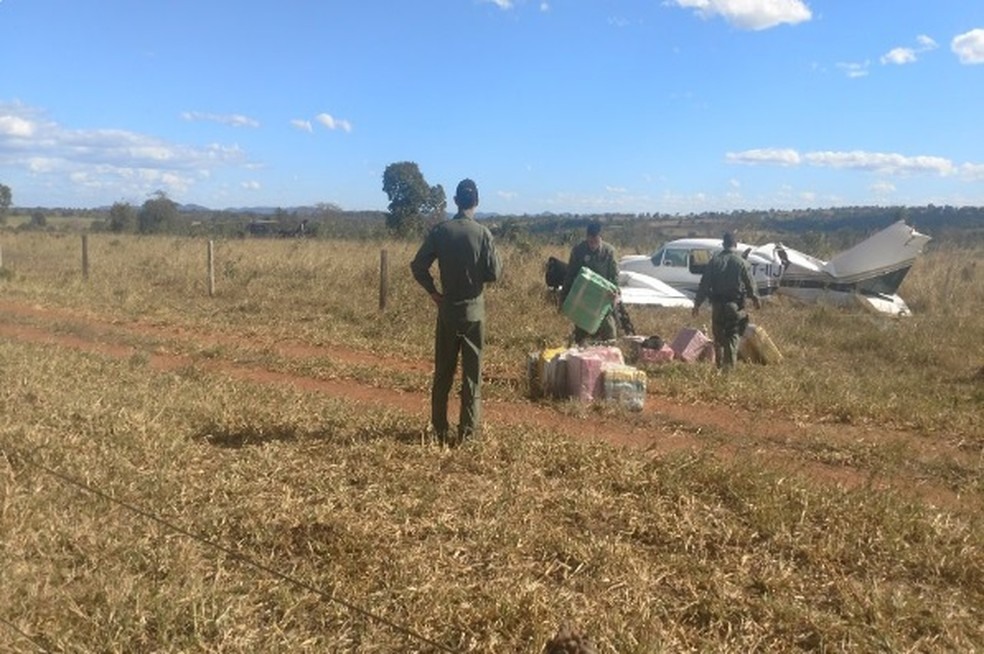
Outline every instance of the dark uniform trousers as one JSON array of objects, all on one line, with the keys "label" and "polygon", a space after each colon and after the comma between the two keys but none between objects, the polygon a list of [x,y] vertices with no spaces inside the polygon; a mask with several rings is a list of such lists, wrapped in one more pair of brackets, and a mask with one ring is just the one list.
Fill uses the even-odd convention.
[{"label": "dark uniform trousers", "polygon": [[747,313],[743,309],[743,302],[731,302],[712,299],[712,330],[715,349],[715,356],[718,367],[727,368],[732,368],[736,365],[741,334],[748,323]]},{"label": "dark uniform trousers", "polygon": [[443,441],[449,440],[448,403],[460,353],[462,365],[462,392],[458,432],[458,440],[465,441],[477,436],[476,426],[481,424],[481,396],[480,387],[482,356],[484,341],[484,321],[455,320],[439,312],[435,334],[435,369],[432,390],[432,422],[439,439]]}]

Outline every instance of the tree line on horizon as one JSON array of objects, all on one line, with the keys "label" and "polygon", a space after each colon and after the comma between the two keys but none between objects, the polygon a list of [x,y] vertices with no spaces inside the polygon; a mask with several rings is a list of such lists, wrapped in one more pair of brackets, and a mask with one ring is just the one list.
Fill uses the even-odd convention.
[{"label": "tree line on horizon", "polygon": [[[935,238],[969,244],[984,243],[984,207],[929,206],[856,206],[787,210],[745,210],[698,212],[683,214],[642,213],[480,214],[496,238],[523,246],[542,244],[567,245],[581,238],[588,222],[601,222],[605,228],[606,239],[621,247],[651,245],[682,236],[713,236],[726,228],[746,235],[791,236],[790,245],[797,243],[809,251],[822,250],[825,244],[837,249],[900,219]],[[0,182],[0,225],[6,225],[8,216],[29,216],[18,229],[51,230],[60,228],[49,217],[83,219],[86,229],[97,232],[188,235],[221,237],[298,236],[329,238],[419,238],[429,227],[450,216],[445,192],[441,184],[430,186],[414,161],[389,164],[383,175],[383,191],[389,199],[388,211],[347,211],[329,203],[294,209],[278,208],[272,211],[184,209],[162,191],[154,192],[140,207],[119,201],[107,209],[12,208],[12,190]],[[830,244],[831,233],[840,237]]]}]

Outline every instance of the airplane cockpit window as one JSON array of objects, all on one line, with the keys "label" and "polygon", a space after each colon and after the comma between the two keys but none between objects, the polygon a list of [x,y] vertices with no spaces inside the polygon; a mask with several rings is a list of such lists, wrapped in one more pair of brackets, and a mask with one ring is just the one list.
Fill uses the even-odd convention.
[{"label": "airplane cockpit window", "polygon": [[698,275],[702,275],[706,269],[709,262],[712,257],[712,252],[707,249],[695,249],[690,252],[691,256],[689,267],[689,271],[693,274]]},{"label": "airplane cockpit window", "polygon": [[684,249],[666,249],[664,253],[662,265],[669,266],[686,267],[688,264],[688,250]]},{"label": "airplane cockpit window", "polygon": [[651,257],[651,261],[654,266],[660,266],[663,257],[664,249],[665,248],[661,248],[655,252]]}]

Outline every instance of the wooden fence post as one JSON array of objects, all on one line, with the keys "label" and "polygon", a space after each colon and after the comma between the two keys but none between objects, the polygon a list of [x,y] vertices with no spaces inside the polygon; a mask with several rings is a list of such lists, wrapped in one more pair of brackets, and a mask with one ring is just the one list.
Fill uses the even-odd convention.
[{"label": "wooden fence post", "polygon": [[82,273],[85,280],[89,280],[89,263],[88,240],[88,235],[83,233],[82,238]]},{"label": "wooden fence post", "polygon": [[209,297],[213,297],[215,292],[214,265],[214,245],[212,240],[209,239],[207,249],[207,275],[208,293]]},{"label": "wooden fence post", "polygon": [[380,275],[379,298],[379,310],[382,311],[386,310],[388,295],[388,258],[386,249],[382,249],[380,257]]}]

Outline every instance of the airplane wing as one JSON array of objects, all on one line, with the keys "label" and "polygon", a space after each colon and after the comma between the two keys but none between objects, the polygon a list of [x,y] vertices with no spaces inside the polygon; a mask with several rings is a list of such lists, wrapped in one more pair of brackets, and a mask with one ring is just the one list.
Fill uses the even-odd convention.
[{"label": "airplane wing", "polygon": [[689,308],[693,306],[692,299],[680,291],[653,277],[639,273],[627,271],[619,271],[619,283],[620,295],[622,303],[628,305],[641,305],[671,307],[684,307]]}]

